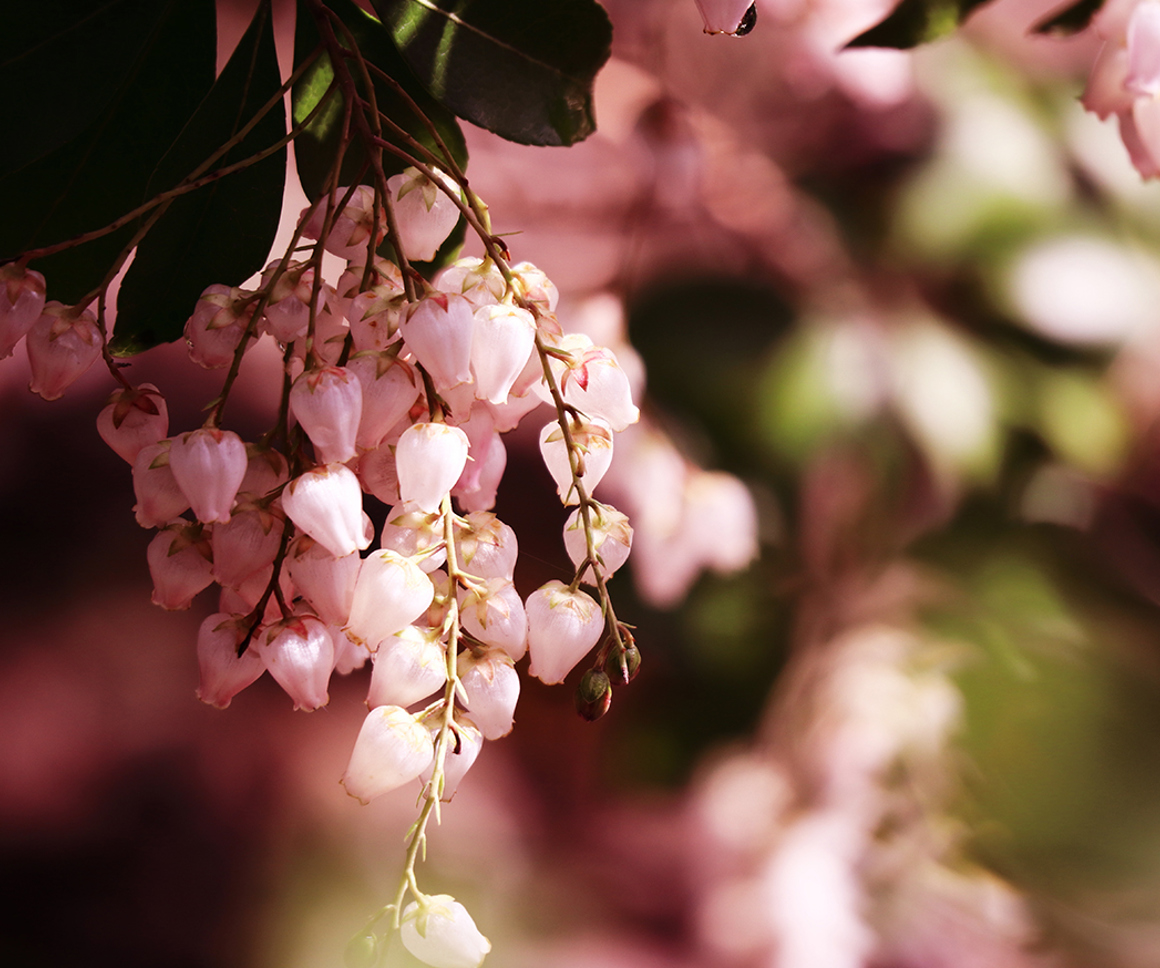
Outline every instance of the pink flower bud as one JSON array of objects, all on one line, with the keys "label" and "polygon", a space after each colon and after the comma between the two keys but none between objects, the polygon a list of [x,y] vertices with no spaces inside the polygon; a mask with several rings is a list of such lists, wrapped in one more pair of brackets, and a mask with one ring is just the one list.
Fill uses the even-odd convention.
[{"label": "pink flower bud", "polygon": [[[375,224],[374,189],[365,185],[358,185],[355,189],[345,207],[332,216],[331,227],[325,242],[326,250],[344,259],[365,259],[370,243],[370,237]],[[317,204],[303,228],[303,236],[309,239],[318,239],[321,235],[326,213],[326,201]],[[386,217],[380,205],[377,223],[378,235],[373,247],[377,248],[386,234]],[[336,207],[348,193],[348,187],[339,187],[333,196],[332,206]]]},{"label": "pink flower bud", "polygon": [[516,306],[504,304],[492,304],[481,307],[474,312],[475,330],[471,351],[471,368],[475,380],[476,396],[497,405],[505,402],[514,382],[523,370],[534,347],[535,335],[535,324],[531,313]]},{"label": "pink flower bud", "polygon": [[143,527],[158,527],[177,517],[190,507],[189,502],[174,477],[169,464],[169,454],[172,442],[168,439],[144,446],[139,452],[134,462],[132,476],[137,503],[134,507],[137,523]]},{"label": "pink flower bud", "polygon": [[471,381],[471,350],[474,331],[473,306],[465,297],[452,294],[437,293],[414,304],[402,320],[401,329],[405,343],[441,391]]},{"label": "pink flower bud", "polygon": [[439,629],[417,627],[409,625],[380,643],[373,660],[374,666],[367,702],[370,708],[385,705],[409,706],[426,698],[444,686],[447,680],[447,661],[446,648],[441,639]]},{"label": "pink flower bud", "polygon": [[247,469],[246,445],[236,433],[215,429],[203,428],[174,438],[170,450],[170,467],[198,520],[204,523],[220,522],[225,523],[230,520],[230,511]]},{"label": "pink flower bud", "polygon": [[434,287],[440,291],[464,296],[476,307],[498,302],[503,296],[507,288],[506,282],[493,261],[473,257],[460,259],[441,271],[434,281]]},{"label": "pink flower bud", "polygon": [[341,781],[348,794],[366,803],[417,778],[432,762],[434,752],[430,732],[410,714],[397,705],[384,705],[372,709],[365,719],[355,743],[347,769]]},{"label": "pink flower bud", "polygon": [[289,394],[289,408],[313,443],[318,460],[322,463],[342,463],[356,455],[355,441],[362,412],[362,389],[358,376],[343,368],[327,366],[320,369],[305,371],[295,381]]},{"label": "pink flower bud", "polygon": [[147,548],[147,561],[154,586],[152,602],[168,610],[184,610],[189,608],[195,595],[212,583],[212,555],[209,532],[200,525],[179,520],[159,531]]},{"label": "pink flower bud", "polygon": [[479,968],[491,947],[489,940],[479,931],[467,910],[449,895],[432,895],[419,902],[412,902],[404,909],[400,931],[400,936],[404,946],[411,954],[433,968]]},{"label": "pink flower bud", "polygon": [[[572,442],[579,452],[581,461],[581,482],[590,496],[611,463],[613,448],[612,433],[609,427],[600,420],[573,420],[569,423]],[[572,472],[567,444],[559,424],[553,421],[544,427],[540,435],[540,448],[545,464],[557,485],[557,490],[565,506],[579,503],[579,497],[573,485]]]},{"label": "pink flower bud", "polygon": [[469,440],[463,430],[440,423],[415,423],[404,432],[398,442],[395,455],[400,494],[403,501],[415,503],[421,509],[430,512],[438,511],[443,497],[448,493],[463,471],[469,451]]},{"label": "pink flower bud", "polygon": [[466,527],[455,524],[455,539],[460,567],[473,576],[481,579],[500,578],[512,580],[518,555],[518,541],[512,528],[500,521],[496,515],[487,511],[478,511],[466,515]]},{"label": "pink flower bud", "polygon": [[542,270],[529,262],[525,261],[512,266],[511,270],[516,282],[517,288],[526,299],[535,304],[547,314],[555,311],[559,295],[558,289]]},{"label": "pink flower bud", "polygon": [[[472,720],[456,711],[451,730],[450,740],[444,761],[443,786],[440,792],[440,799],[445,802],[452,800],[462,779],[476,760],[484,742],[484,737]],[[431,782],[434,771],[434,762],[420,775],[420,779],[425,785]],[[435,742],[441,725],[428,719],[427,725]]]},{"label": "pink flower bud", "polygon": [[361,489],[355,474],[342,464],[319,465],[290,482],[282,494],[283,509],[296,526],[321,544],[337,557],[343,557],[368,546],[370,541],[364,530]]},{"label": "pink flower bud", "polygon": [[531,656],[530,673],[547,684],[560,683],[596,644],[604,629],[604,619],[599,604],[584,592],[571,590],[560,581],[552,580],[530,595],[526,605],[528,621],[528,649]]},{"label": "pink flower bud", "polygon": [[463,628],[478,641],[504,650],[515,661],[521,660],[527,649],[527,618],[523,603],[511,581],[504,578],[493,578],[477,589],[462,591],[460,605]]},{"label": "pink flower bud", "polygon": [[239,494],[245,493],[258,497],[265,497],[288,480],[288,472],[286,460],[280,453],[268,447],[247,443],[247,468],[239,489]]},{"label": "pink flower bud", "polygon": [[243,616],[220,612],[208,616],[200,626],[197,645],[200,679],[197,695],[199,700],[220,709],[228,707],[233,697],[255,681],[266,669],[257,649],[250,647],[239,657],[236,652],[246,633],[245,620]]},{"label": "pink flower bud", "polygon": [[[627,516],[608,505],[596,505],[590,509],[594,549],[600,560],[602,573],[605,578],[610,577],[627,560],[631,547],[633,530],[629,524]],[[579,567],[588,554],[586,538],[580,511],[576,509],[569,517],[565,525],[563,535],[566,550],[575,567]],[[581,579],[588,584],[595,584],[595,579],[590,565]]]},{"label": "pink flower bud", "polygon": [[[403,250],[411,261],[431,261],[458,221],[460,212],[454,201],[441,189],[414,168],[409,168],[402,173],[394,176],[387,181]],[[445,174],[435,169],[435,173],[445,187],[461,198],[461,193],[457,185]]]},{"label": "pink flower bud", "polygon": [[0,268],[0,360],[11,356],[17,343],[24,337],[40,317],[45,307],[45,281],[43,276],[34,270],[22,269],[14,262]]},{"label": "pink flower bud", "polygon": [[157,442],[166,437],[168,430],[168,414],[165,400],[154,384],[142,384],[139,388],[117,390],[111,395],[107,404],[97,417],[97,429],[103,440],[122,458],[132,464],[143,447]]},{"label": "pink flower bud", "polygon": [[276,681],[294,701],[294,708],[311,711],[326,705],[329,700],[327,686],[334,667],[335,651],[329,630],[323,622],[312,616],[293,616],[269,627],[262,635],[261,655],[266,667]]},{"label": "pink flower bud", "polygon": [[246,294],[240,289],[214,284],[204,291],[185,327],[184,333],[192,360],[204,368],[223,368],[230,365],[252,316],[252,302],[243,310],[241,303]]},{"label": "pink flower bud", "polygon": [[93,312],[87,310],[78,313],[72,308],[54,301],[47,304],[43,313],[27,333],[26,347],[32,372],[31,390],[49,401],[59,399],[67,388],[77,379],[100,357],[102,348],[102,335]]},{"label": "pink flower bud", "polygon": [[715,34],[744,35],[750,31],[756,16],[754,0],[695,0],[702,17],[706,34]]},{"label": "pink flower bud", "polygon": [[405,417],[417,400],[420,392],[413,367],[385,353],[366,353],[353,356],[345,369],[357,376],[362,393],[361,417],[356,439],[357,446],[365,451],[377,448],[389,431]]},{"label": "pink flower bud", "polygon": [[434,587],[430,579],[413,561],[388,550],[373,553],[362,561],[356,583],[350,617],[345,631],[357,641],[364,641],[374,650],[386,639],[412,623],[428,608],[434,597]]},{"label": "pink flower bud", "polygon": [[457,658],[457,672],[467,698],[467,706],[472,718],[485,738],[491,740],[503,737],[511,731],[520,689],[518,676],[511,656],[501,649],[489,648],[477,655],[475,650],[464,650]]},{"label": "pink flower bud", "polygon": [[285,523],[283,514],[250,502],[236,509],[229,522],[214,528],[212,538],[214,568],[213,579],[223,586],[236,586],[255,573],[272,565],[279,549]]},{"label": "pink flower bud", "polygon": [[342,627],[348,621],[356,581],[361,561],[357,550],[338,558],[323,545],[308,535],[300,535],[290,546],[286,560],[288,573],[294,585],[321,619],[331,625]]}]

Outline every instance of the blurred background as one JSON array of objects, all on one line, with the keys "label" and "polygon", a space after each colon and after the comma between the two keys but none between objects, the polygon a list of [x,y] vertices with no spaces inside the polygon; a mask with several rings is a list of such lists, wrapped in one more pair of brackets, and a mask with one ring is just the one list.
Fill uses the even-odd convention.
[{"label": "blurred background", "polygon": [[[576,717],[570,689],[525,679],[513,734],[487,746],[432,838],[422,886],[460,898],[492,941],[491,968],[1151,968],[1160,963],[1160,312],[1160,188],[1140,182],[1117,135],[1076,102],[1099,41],[1029,36],[1052,0],[997,0],[952,38],[911,53],[837,49],[888,11],[879,0],[759,0],[757,29],[743,39],[704,36],[694,0],[603,0],[616,28],[612,59],[597,81],[598,134],[572,149],[525,148],[470,130],[471,178],[516,257],[537,263],[561,289],[560,321],[613,348],[641,391],[642,422],[618,438],[615,465],[598,494],[629,513],[636,531],[631,567],[611,583],[620,617],[635,625],[644,668],[597,724]],[[0,365],[0,863],[10,886],[0,917],[3,965],[301,968],[340,965],[347,939],[394,893],[417,790],[402,790],[361,808],[337,784],[361,719],[369,669],[332,682],[329,707],[303,715],[266,676],[221,712],[197,703],[196,627],[217,605],[207,592],[184,614],[155,609],[128,467],[101,443],[92,423],[112,385],[98,368],[52,405],[28,393],[25,360]],[[513,433],[496,511],[520,536],[519,590],[571,574],[559,534],[565,517],[535,447],[536,416]],[[221,381],[169,346],[136,359],[129,374],[166,392],[174,431],[196,427]],[[250,440],[270,426],[279,363],[273,351],[251,353],[228,424]],[[221,7],[223,45],[249,21],[245,2]]]}]

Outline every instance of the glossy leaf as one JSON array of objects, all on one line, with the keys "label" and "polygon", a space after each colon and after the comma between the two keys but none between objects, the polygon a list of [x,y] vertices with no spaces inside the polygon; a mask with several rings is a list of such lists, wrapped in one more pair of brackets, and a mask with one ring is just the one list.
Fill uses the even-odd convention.
[{"label": "glossy leaf", "polygon": [[[432,99],[407,66],[380,22],[349,0],[328,0],[328,4],[350,31],[367,61],[397,81],[431,120],[461,167],[467,166],[467,151],[457,119],[445,108]],[[312,200],[324,194],[341,139],[344,105],[342,94],[336,93],[294,144],[298,172],[307,196]],[[430,149],[437,148],[421,119],[390,85],[375,76],[373,87],[378,110]],[[293,117],[296,124],[306,119],[324,95],[334,77],[334,67],[325,53],[293,88]],[[308,4],[299,1],[295,42],[295,59],[299,62],[322,42]],[[369,182],[370,175],[362,174],[368,164],[365,153],[356,139],[347,150],[337,184],[346,186],[358,181]],[[385,151],[382,160],[387,177],[402,171],[408,163]],[[383,138],[404,148],[401,140],[384,126]],[[341,43],[345,39],[340,31],[335,31]]]},{"label": "glossy leaf", "polygon": [[892,13],[879,23],[856,37],[847,44],[847,48],[876,47],[908,49],[937,39],[953,31],[977,8],[983,5],[988,0],[902,0]]},{"label": "glossy leaf", "polygon": [[408,63],[437,99],[461,117],[515,142],[539,145],[569,145],[584,139],[595,130],[592,89],[594,78],[610,54],[611,25],[602,6],[591,0],[372,0],[375,8]]},{"label": "glossy leaf", "polygon": [[73,139],[96,119],[129,76],[143,48],[167,10],[154,0],[109,0],[89,5],[89,10],[78,16],[76,0],[38,0],[34,3],[12,3],[5,9],[3,29],[0,33],[0,89],[10,93],[5,106],[5,144],[0,156],[0,175],[15,171]]},{"label": "glossy leaf", "polygon": [[[157,21],[124,72],[124,78],[92,123],[78,135],[29,164],[0,178],[0,194],[5,200],[4,218],[0,220],[0,261],[104,227],[146,200],[151,173],[213,83],[216,56],[215,15],[213,0],[154,0]],[[98,285],[135,230],[130,224],[117,232],[33,263],[47,278],[50,298],[73,303]],[[62,24],[82,21],[76,5],[63,5],[59,12]],[[58,90],[59,109],[67,113],[67,96]]]},{"label": "glossy leaf", "polygon": [[1103,6],[1105,0],[1078,0],[1078,2],[1066,4],[1062,7],[1057,9],[1037,23],[1032,29],[1033,33],[1067,36],[1077,33],[1087,27],[1095,15]]},{"label": "glossy leaf", "polygon": [[[264,265],[279,223],[285,176],[284,148],[261,161],[176,199],[141,243],[119,292],[116,329],[111,348],[116,355],[129,355],[179,338],[201,292],[213,282],[236,286]],[[178,139],[160,163],[148,187],[151,195],[180,183],[251,120],[276,93],[281,84],[268,2],[263,3],[219,78]],[[244,139],[211,167],[216,169],[251,156],[277,142],[287,132],[285,108],[278,103]]]}]

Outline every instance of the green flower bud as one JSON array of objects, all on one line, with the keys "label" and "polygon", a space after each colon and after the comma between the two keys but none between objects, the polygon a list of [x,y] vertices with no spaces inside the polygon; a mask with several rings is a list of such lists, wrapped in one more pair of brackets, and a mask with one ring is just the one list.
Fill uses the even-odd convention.
[{"label": "green flower bud", "polygon": [[582,678],[575,693],[576,709],[580,716],[590,722],[601,718],[607,711],[611,703],[612,689],[608,675],[598,669],[589,669]]}]

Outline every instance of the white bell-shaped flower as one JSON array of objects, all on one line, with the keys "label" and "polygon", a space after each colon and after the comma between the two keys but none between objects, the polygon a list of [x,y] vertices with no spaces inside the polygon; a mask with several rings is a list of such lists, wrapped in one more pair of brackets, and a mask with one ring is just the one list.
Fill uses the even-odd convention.
[{"label": "white bell-shaped flower", "polygon": [[170,448],[170,466],[174,476],[199,521],[206,523],[229,521],[232,506],[246,472],[248,462],[244,441],[235,433],[214,428],[203,428],[174,438]]},{"label": "white bell-shaped flower", "polygon": [[289,395],[289,408],[314,445],[317,458],[321,463],[342,463],[356,456],[356,439],[362,414],[363,394],[360,378],[348,369],[331,366],[303,372],[295,381]]},{"label": "white bell-shaped flower", "polygon": [[40,317],[45,307],[45,281],[42,274],[33,270],[21,269],[16,262],[0,267],[0,360],[11,356],[15,347]]},{"label": "white bell-shaped flower", "polygon": [[412,623],[428,609],[434,597],[434,587],[431,580],[414,561],[388,549],[373,553],[361,562],[349,620],[346,627],[347,634],[357,641],[365,641],[373,651],[385,640]]},{"label": "white bell-shaped flower", "polygon": [[384,705],[409,706],[426,698],[443,687],[447,680],[447,661],[446,648],[441,639],[439,629],[417,627],[409,625],[381,642],[373,658],[373,671],[366,704],[371,708]]},{"label": "white bell-shaped flower", "polygon": [[432,762],[434,752],[430,732],[404,709],[396,705],[384,705],[372,709],[365,719],[355,743],[347,769],[341,781],[348,794],[366,803],[417,778]]},{"label": "white bell-shaped flower", "polygon": [[67,388],[81,376],[101,355],[103,340],[95,315],[89,309],[79,313],[57,302],[49,302],[39,318],[28,331],[25,342],[32,375],[30,389],[48,401],[59,399]]},{"label": "white bell-shaped flower", "polygon": [[639,420],[639,410],[633,402],[629,378],[612,351],[603,346],[589,345],[574,351],[568,363],[552,360],[552,367],[556,374],[564,400],[588,416],[602,420],[618,433]]},{"label": "white bell-shaped flower", "polygon": [[474,376],[477,397],[498,405],[504,403],[516,379],[522,372],[534,347],[535,337],[535,323],[531,313],[517,306],[506,304],[490,304],[478,308],[474,314],[475,328],[471,351],[471,369]]},{"label": "white bell-shaped flower", "polygon": [[[425,262],[432,260],[457,223],[460,216],[460,209],[444,190],[414,168],[409,168],[387,180],[403,250],[410,260]],[[458,186],[445,174],[435,168],[434,172],[446,189],[461,199],[462,194]]]},{"label": "white bell-shaped flower", "polygon": [[568,587],[558,580],[552,580],[530,595],[526,604],[528,623],[528,648],[531,658],[529,672],[547,684],[560,683],[598,642],[604,629],[604,618],[598,603],[585,593]]},{"label": "white bell-shaped flower", "polygon": [[[590,520],[592,525],[594,550],[600,559],[602,573],[605,578],[609,577],[624,564],[630,552],[633,532],[626,515],[609,505],[598,504],[590,507]],[[575,509],[564,525],[563,538],[566,550],[574,565],[578,568],[588,554],[587,543],[580,509]],[[595,578],[589,565],[582,577],[583,582],[595,585]]]},{"label": "white bell-shaped flower", "polygon": [[[371,245],[370,238],[375,225],[374,188],[364,185],[357,185],[345,206],[339,211],[334,211],[347,195],[350,187],[338,187],[331,199],[332,212],[331,225],[324,244],[326,250],[344,259],[362,260],[365,265],[365,257]],[[315,206],[303,228],[303,236],[309,239],[318,239],[322,233],[328,203],[324,200]],[[386,234],[386,217],[380,205],[377,219],[378,235],[372,247],[376,248]]]},{"label": "white bell-shaped flower", "polygon": [[153,603],[168,610],[184,610],[190,607],[193,597],[212,583],[212,555],[209,532],[201,525],[179,519],[157,533],[148,546],[146,556],[154,587],[152,598]]},{"label": "white bell-shaped flower", "polygon": [[511,270],[517,286],[524,298],[535,304],[545,312],[551,313],[555,311],[559,296],[558,289],[542,270],[529,262],[525,261],[512,266]]},{"label": "white bell-shaped flower", "polygon": [[519,677],[511,657],[500,648],[487,648],[478,652],[472,649],[465,650],[457,657],[457,670],[460,682],[467,697],[467,706],[472,718],[486,739],[493,740],[507,735],[512,730],[514,714],[520,691]]},{"label": "white bell-shaped flower", "polygon": [[493,578],[486,581],[483,586],[469,591],[465,589],[460,592],[460,605],[463,627],[468,633],[481,642],[504,650],[515,661],[519,661],[527,651],[527,619],[523,603],[513,583],[505,578]]},{"label": "white bell-shaped flower", "polygon": [[[590,496],[611,463],[613,451],[612,431],[603,421],[571,419],[569,427],[572,441],[580,456],[580,481]],[[566,440],[559,424],[554,421],[544,427],[540,435],[540,446],[542,457],[557,486],[558,493],[565,506],[579,503],[579,496],[573,483],[572,469]]]},{"label": "white bell-shaped flower", "polygon": [[[449,746],[444,759],[443,785],[440,794],[440,799],[445,802],[450,801],[456,792],[461,781],[477,758],[484,742],[484,737],[471,719],[456,710]],[[434,771],[434,762],[420,775],[420,779],[425,785],[431,781]],[[428,719],[428,725],[435,743],[441,724]]]},{"label": "white bell-shaped flower", "polygon": [[452,488],[462,473],[467,460],[470,445],[466,433],[461,429],[441,423],[415,423],[401,435],[396,447],[395,456],[400,495],[403,501],[412,502],[424,511],[431,512],[438,511],[443,498]]},{"label": "white bell-shaped flower", "polygon": [[432,968],[479,968],[491,947],[489,940],[479,931],[470,915],[462,905],[449,895],[434,895],[423,898],[422,902],[412,902],[404,909],[400,931],[401,942],[411,954]]},{"label": "white bell-shaped flower", "polygon": [[422,571],[430,573],[444,564],[447,556],[444,540],[442,515],[435,512],[426,512],[414,505],[404,504],[390,509],[382,530],[380,548],[393,550],[406,557],[415,557]]},{"label": "white bell-shaped flower", "polygon": [[197,650],[200,678],[197,694],[199,700],[220,709],[227,708],[234,696],[254,682],[266,669],[258,650],[250,646],[239,658],[237,649],[245,634],[244,617],[220,612],[208,616],[201,624],[198,635]]},{"label": "white bell-shaped flower", "polygon": [[214,283],[203,292],[184,328],[184,335],[187,342],[191,359],[200,366],[211,369],[223,368],[230,365],[247,328],[252,312],[252,304],[246,311],[241,308],[240,301],[245,294],[242,290]]},{"label": "white bell-shaped flower", "polygon": [[343,464],[328,464],[316,467],[294,479],[283,491],[281,500],[285,512],[298,528],[312,537],[337,557],[343,557],[355,551],[366,548],[370,543],[364,527],[362,505],[362,493],[357,476]]},{"label": "white bell-shaped flower", "polygon": [[141,527],[158,527],[177,517],[190,507],[189,501],[177,483],[169,464],[169,453],[172,441],[166,439],[142,448],[134,462],[132,476],[136,502],[134,509],[137,522]]},{"label": "white bell-shaped flower", "polygon": [[443,391],[472,380],[471,369],[471,356],[474,333],[473,305],[463,296],[444,293],[436,293],[419,301],[404,316],[401,326],[404,341],[419,362],[430,375],[439,391]]},{"label": "white bell-shaped flower", "polygon": [[141,449],[166,437],[168,433],[168,412],[165,400],[155,385],[146,383],[136,388],[115,390],[97,418],[97,430],[102,439],[120,456],[132,465]]},{"label": "white bell-shaped flower", "polygon": [[361,560],[357,550],[340,557],[334,555],[322,544],[306,534],[298,536],[290,546],[286,560],[288,573],[295,587],[310,604],[313,610],[323,621],[340,628],[348,621]]},{"label": "white bell-shaped flower", "polygon": [[356,351],[382,351],[400,338],[400,324],[407,305],[406,298],[401,288],[391,284],[383,284],[355,294],[346,309],[346,317],[349,323],[353,346]]},{"label": "white bell-shaped flower", "polygon": [[326,705],[329,700],[327,688],[335,660],[334,646],[328,626],[315,616],[294,616],[270,626],[262,635],[263,641],[260,651],[267,670],[294,701],[294,708],[311,711]]},{"label": "white bell-shaped flower", "polygon": [[389,354],[376,352],[356,354],[348,363],[346,369],[357,376],[362,392],[362,409],[356,440],[357,446],[365,451],[377,448],[388,432],[406,416],[419,397],[420,392],[414,368],[409,364]]},{"label": "white bell-shaped flower", "polygon": [[468,513],[465,526],[455,523],[455,539],[460,567],[472,576],[483,579],[498,578],[513,579],[515,565],[518,558],[518,541],[513,529],[488,510]]},{"label": "white bell-shaped flower", "polygon": [[440,291],[462,295],[471,301],[475,307],[498,302],[503,296],[507,288],[507,283],[495,263],[490,260],[476,257],[461,258],[444,269],[434,279],[434,287]]}]

